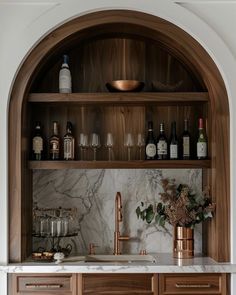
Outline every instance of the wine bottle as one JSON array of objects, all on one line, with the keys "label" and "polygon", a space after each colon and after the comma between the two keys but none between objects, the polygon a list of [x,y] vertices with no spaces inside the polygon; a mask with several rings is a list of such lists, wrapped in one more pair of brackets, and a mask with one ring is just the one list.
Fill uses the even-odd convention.
[{"label": "wine bottle", "polygon": [[59,159],[60,151],[60,145],[59,132],[59,128],[58,123],[59,122],[55,121],[53,123],[53,133],[49,140],[50,154],[50,159],[53,160],[57,160]]},{"label": "wine bottle", "polygon": [[66,134],[65,134],[63,139],[64,155],[64,160],[74,160],[74,141],[75,143],[74,136],[72,134],[72,123],[68,121],[67,123],[66,130]]},{"label": "wine bottle", "polygon": [[32,141],[32,159],[35,160],[42,160],[43,158],[43,148],[44,144],[43,141],[42,132],[41,123],[38,121],[37,121],[35,126],[34,135]]},{"label": "wine bottle", "polygon": [[186,159],[190,159],[190,144],[191,140],[190,138],[190,134],[188,130],[189,122],[186,118],[184,121],[184,131],[182,135],[182,158],[188,160]]},{"label": "wine bottle", "polygon": [[156,156],[156,143],[153,132],[153,123],[154,122],[150,121],[148,123],[148,134],[146,140],[145,152],[145,156],[146,160],[154,160]]},{"label": "wine bottle", "polygon": [[171,133],[170,144],[169,149],[170,159],[178,159],[178,141],[176,133],[176,123],[174,120],[171,124]]},{"label": "wine bottle", "polygon": [[63,55],[63,61],[59,74],[59,92],[62,93],[71,93],[72,91],[71,74],[70,72],[68,63],[69,59],[68,55]]},{"label": "wine bottle", "polygon": [[199,124],[198,126],[199,130],[199,134],[197,144],[197,158],[200,159],[206,159],[207,157],[207,139],[206,134],[204,128],[203,119],[201,118],[199,118]]},{"label": "wine bottle", "polygon": [[157,159],[160,160],[164,159],[163,160],[168,158],[168,145],[167,140],[164,129],[164,123],[161,123],[160,126],[160,132],[159,136],[157,140]]}]

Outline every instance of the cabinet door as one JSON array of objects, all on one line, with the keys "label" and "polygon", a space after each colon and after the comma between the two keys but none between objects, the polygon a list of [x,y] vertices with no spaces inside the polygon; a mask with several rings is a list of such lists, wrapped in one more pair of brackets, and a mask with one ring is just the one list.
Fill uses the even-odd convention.
[{"label": "cabinet door", "polygon": [[51,295],[76,295],[76,274],[64,274],[60,275],[50,274],[22,274],[24,275],[16,274],[10,274],[8,278],[8,283],[9,295]]},{"label": "cabinet door", "polygon": [[126,295],[130,294],[137,295],[158,295],[158,282],[157,275],[147,274],[86,274],[82,276],[82,294],[96,295],[101,294],[107,294]]},{"label": "cabinet door", "polygon": [[185,295],[193,294],[198,295],[203,294],[207,295],[214,294],[226,295],[226,274],[160,274],[159,277],[159,288],[160,292],[159,295],[170,295],[168,294],[177,295]]}]

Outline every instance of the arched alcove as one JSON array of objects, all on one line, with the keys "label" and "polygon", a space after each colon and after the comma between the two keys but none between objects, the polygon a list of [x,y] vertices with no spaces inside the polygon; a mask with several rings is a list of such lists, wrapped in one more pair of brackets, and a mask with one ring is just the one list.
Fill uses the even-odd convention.
[{"label": "arched alcove", "polygon": [[[209,141],[209,160],[201,165],[195,162],[178,164],[174,167],[168,164],[165,168],[179,168],[202,167],[204,184],[210,185],[212,197],[216,204],[216,211],[215,218],[208,224],[204,224],[204,253],[219,261],[229,261],[230,230],[229,153],[229,110],[227,94],[222,78],[214,62],[201,45],[184,31],[171,23],[157,17],[134,11],[104,11],[88,14],[67,22],[49,34],[32,50],[19,70],[12,89],[9,110],[9,175],[10,233],[9,237],[10,245],[10,261],[20,262],[31,254],[32,215],[32,168],[41,168],[33,163],[29,163],[30,146],[32,126],[32,120],[42,115],[47,108],[43,103],[57,103],[58,101],[54,94],[57,90],[57,82],[61,54],[68,51],[75,62],[71,69],[74,80],[74,92],[79,93],[84,92],[88,93],[83,103],[76,98],[72,103],[84,104],[93,103],[97,100],[97,104],[108,104],[105,93],[103,98],[96,98],[96,94],[102,94],[106,91],[104,83],[108,80],[130,78],[134,79],[145,80],[146,88],[140,94],[142,99],[132,102],[135,96],[126,97],[125,103],[141,105],[146,100],[155,101],[154,96],[142,97],[142,93],[154,93],[150,81],[160,81],[164,83],[177,83],[180,76],[183,81],[180,90],[181,94],[172,107],[173,101],[166,96],[166,102],[160,101],[164,105],[170,105],[170,113],[173,117],[179,101],[181,112],[191,114],[193,123],[200,114],[206,116]],[[194,93],[204,93],[204,98],[194,102]],[[114,96],[114,104],[121,103],[122,99],[118,96]],[[185,101],[186,95],[189,91],[193,98]],[[118,159],[123,160],[123,153],[117,151]],[[144,111],[147,117],[155,110]],[[136,163],[132,168],[141,168]],[[143,114],[141,109],[139,116],[141,119]],[[196,137],[196,127],[192,134]],[[42,93],[47,93],[46,99]],[[48,162],[44,168],[48,168]]]}]

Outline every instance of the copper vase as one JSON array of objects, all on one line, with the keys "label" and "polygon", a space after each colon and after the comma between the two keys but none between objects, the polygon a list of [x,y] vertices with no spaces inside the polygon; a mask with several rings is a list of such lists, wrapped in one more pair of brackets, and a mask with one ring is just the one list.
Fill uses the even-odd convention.
[{"label": "copper vase", "polygon": [[173,257],[176,258],[192,258],[194,255],[194,231],[192,228],[186,227],[175,226],[174,228],[173,253]]}]

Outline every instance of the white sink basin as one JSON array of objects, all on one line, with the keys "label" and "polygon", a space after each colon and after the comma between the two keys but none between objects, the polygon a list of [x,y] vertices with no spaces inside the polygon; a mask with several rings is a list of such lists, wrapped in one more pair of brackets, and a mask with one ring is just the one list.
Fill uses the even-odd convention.
[{"label": "white sink basin", "polygon": [[86,256],[78,256],[70,257],[63,259],[63,262],[83,262],[90,263],[88,262],[105,263],[135,263],[139,262],[144,263],[157,263],[156,258],[151,255],[88,255]]}]

